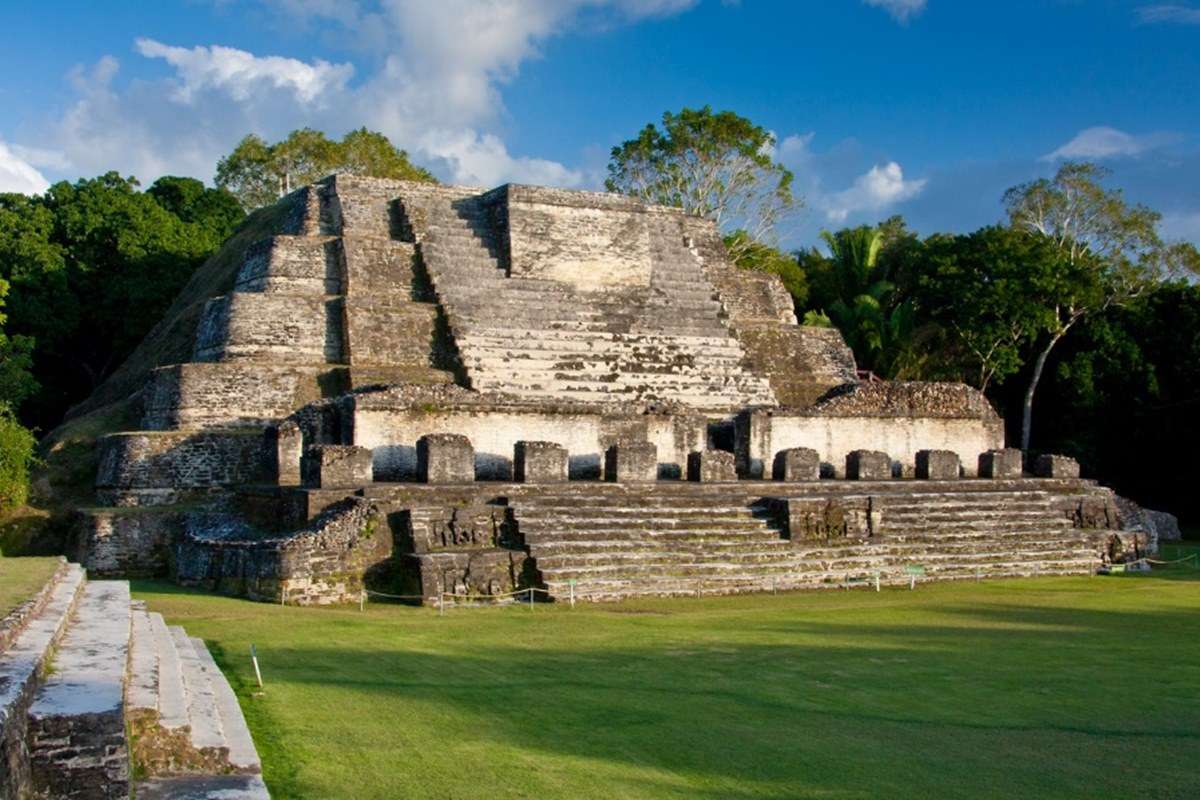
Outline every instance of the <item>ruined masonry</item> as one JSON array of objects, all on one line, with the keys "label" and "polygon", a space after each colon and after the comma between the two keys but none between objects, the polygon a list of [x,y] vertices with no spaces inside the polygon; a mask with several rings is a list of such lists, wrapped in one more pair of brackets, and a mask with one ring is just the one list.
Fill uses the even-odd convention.
[{"label": "ruined masonry", "polygon": [[140,800],[224,797],[230,800],[265,800],[268,796],[256,751],[235,695],[204,644],[131,602],[127,581],[90,581],[80,566],[63,561],[43,588],[0,621],[0,798],[63,798],[112,800],[130,797],[132,788]]},{"label": "ruined masonry", "polygon": [[[734,269],[711,222],[615,195],[508,185],[489,191],[336,175],[292,194],[248,222],[276,220],[274,235],[248,245],[236,236],[204,270],[234,265],[213,284],[226,287],[152,333],[145,352],[169,352],[161,338],[189,318],[187,363],[158,363],[136,398],[142,429],[110,435],[102,441],[96,507],[80,514],[73,554],[96,576],[169,575],[178,582],[276,603],[357,602],[365,589],[432,602],[496,597],[535,587],[551,599],[615,600],[636,595],[693,595],[961,578],[1090,573],[1128,550],[1153,546],[1144,534],[1126,532],[1112,492],[1083,479],[1070,459],[1044,459],[1027,475],[1021,452],[1003,450],[1003,424],[982,395],[965,385],[859,382],[851,353],[836,330],[799,326],[788,294],[775,276]],[[188,653],[187,639],[175,637],[176,653]]]}]

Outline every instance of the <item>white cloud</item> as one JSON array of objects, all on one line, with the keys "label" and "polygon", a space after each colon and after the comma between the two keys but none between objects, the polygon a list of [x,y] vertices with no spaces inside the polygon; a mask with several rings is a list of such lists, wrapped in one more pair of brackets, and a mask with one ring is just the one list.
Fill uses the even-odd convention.
[{"label": "white cloud", "polygon": [[910,18],[919,14],[924,10],[927,4],[927,0],[862,0],[868,5],[883,9],[900,23],[906,23]]},{"label": "white cloud", "polygon": [[172,96],[178,102],[189,103],[198,92],[208,89],[224,90],[236,101],[250,100],[261,87],[289,90],[301,103],[310,103],[329,92],[343,89],[355,70],[351,64],[335,65],[320,59],[311,64],[294,59],[275,56],[260,57],[242,50],[219,46],[186,48],[169,46],[151,39],[140,38],[135,41],[138,52],[148,58],[162,58],[176,69],[178,84]]},{"label": "white cloud", "polygon": [[548,40],[580,26],[607,26],[672,15],[691,8],[698,0],[471,0],[386,0],[369,5],[348,0],[259,0],[278,14],[281,25],[320,26],[322,35],[339,32],[371,52],[363,63],[377,65],[359,76],[351,64],[255,53],[214,44],[187,47],[144,38],[135,41],[136,54],[162,62],[168,73],[157,79],[121,80],[119,61],[108,55],[89,68],[78,68],[70,75],[76,97],[38,144],[61,155],[54,168],[61,174],[91,174],[112,168],[148,182],[165,173],[211,178],[217,160],[249,131],[273,140],[306,125],[336,136],[359,126],[380,130],[443,178],[457,182],[489,185],[510,180],[577,186],[585,179],[581,172],[552,161],[510,154],[498,132],[504,120],[503,88]]},{"label": "white cloud", "polygon": [[0,140],[0,193],[11,192],[26,194],[40,194],[48,188],[49,183],[43,175],[33,166],[19,156],[4,142]]},{"label": "white cloud", "polygon": [[1177,211],[1164,213],[1161,222],[1161,230],[1164,237],[1167,241],[1180,240],[1189,241],[1200,246],[1200,211]]},{"label": "white cloud", "polygon": [[824,198],[819,202],[831,222],[844,222],[852,213],[872,211],[877,212],[918,195],[927,184],[927,179],[905,180],[900,164],[894,161],[886,164],[873,166],[868,172],[858,177],[849,188]]},{"label": "white cloud", "polygon": [[1177,4],[1157,4],[1138,7],[1136,11],[1139,22],[1143,24],[1156,24],[1160,23],[1190,25],[1200,25],[1200,9]]},{"label": "white cloud", "polygon": [[1054,151],[1042,157],[1043,162],[1065,159],[1101,159],[1126,156],[1136,156],[1177,140],[1176,136],[1166,133],[1155,133],[1143,135],[1134,135],[1106,126],[1099,126],[1084,129],[1072,139]]}]

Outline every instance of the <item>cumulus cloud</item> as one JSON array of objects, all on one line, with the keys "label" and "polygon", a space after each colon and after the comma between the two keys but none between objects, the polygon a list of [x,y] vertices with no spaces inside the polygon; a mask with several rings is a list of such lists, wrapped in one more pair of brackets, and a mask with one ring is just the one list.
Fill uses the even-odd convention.
[{"label": "cumulus cloud", "polygon": [[1134,135],[1106,126],[1099,126],[1084,129],[1068,142],[1052,152],[1042,157],[1043,162],[1067,159],[1101,159],[1136,156],[1170,143],[1176,140],[1176,136],[1166,133],[1154,133],[1143,135]]},{"label": "cumulus cloud", "polygon": [[485,4],[470,0],[387,0],[369,4],[343,0],[259,0],[278,14],[281,24],[322,26],[323,32],[340,31],[370,53],[365,62],[374,66],[357,75],[353,64],[256,53],[215,44],[193,45],[142,38],[134,41],[136,55],[162,62],[167,72],[160,78],[122,81],[119,61],[111,55],[69,76],[76,95],[43,142],[61,157],[60,171],[83,174],[114,168],[148,181],[167,173],[210,178],[218,159],[249,131],[273,140],[307,125],[337,135],[360,126],[380,130],[443,178],[460,183],[493,184],[509,180],[575,186],[584,181],[583,173],[555,162],[510,153],[498,132],[504,117],[503,88],[549,39],[583,25],[618,25],[679,13],[693,7],[698,0],[494,0]]},{"label": "cumulus cloud", "polygon": [[866,173],[858,177],[851,186],[824,199],[822,203],[829,221],[842,223],[853,213],[866,211],[877,212],[918,195],[926,187],[927,179],[906,180],[900,164],[893,161],[883,165],[875,165]]},{"label": "cumulus cloud", "polygon": [[355,71],[351,64],[335,65],[320,59],[311,64],[296,59],[273,56],[259,57],[246,51],[220,46],[185,48],[165,45],[151,39],[141,38],[135,41],[138,53],[149,58],[161,58],[176,69],[177,85],[172,97],[181,102],[191,102],[198,91],[209,89],[225,89],[233,100],[241,102],[251,99],[259,87],[288,90],[300,102],[309,103],[330,92],[342,89]]},{"label": "cumulus cloud", "polygon": [[1200,9],[1178,4],[1156,4],[1137,7],[1136,14],[1139,22],[1143,24],[1167,24],[1200,25]]},{"label": "cumulus cloud", "polygon": [[927,0],[863,0],[867,5],[883,9],[900,23],[906,23],[910,18],[919,14],[924,10],[927,4]]},{"label": "cumulus cloud", "polygon": [[40,194],[48,188],[49,183],[43,175],[33,166],[17,154],[16,149],[9,146],[4,142],[0,140],[0,193],[11,192],[26,194]]}]

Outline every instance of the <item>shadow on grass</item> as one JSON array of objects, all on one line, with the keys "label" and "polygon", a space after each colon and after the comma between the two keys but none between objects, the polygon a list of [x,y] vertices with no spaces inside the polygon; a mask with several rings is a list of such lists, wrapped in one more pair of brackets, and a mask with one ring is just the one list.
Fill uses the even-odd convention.
[{"label": "shadow on grass", "polygon": [[[1200,700],[1193,689],[1185,696],[1156,697],[1147,684],[1165,660],[1194,674],[1200,621],[1194,613],[1170,611],[1125,612],[1000,607],[941,609],[964,624],[904,626],[801,623],[755,630],[774,639],[853,641],[861,644],[745,644],[737,631],[728,631],[715,642],[574,650],[569,642],[550,644],[543,650],[498,646],[449,653],[285,646],[272,657],[295,667],[279,677],[289,682],[345,689],[374,697],[380,709],[400,710],[412,704],[439,706],[488,722],[472,735],[538,752],[691,776],[700,787],[715,782],[711,797],[764,797],[762,790],[737,791],[738,783],[775,786],[781,791],[839,795],[873,791],[902,775],[907,784],[948,795],[956,784],[973,795],[1017,777],[1047,792],[1091,785],[1115,762],[1154,758],[1165,749],[1195,751],[1200,737]],[[1154,777],[1158,788],[1194,786],[1189,769],[1160,768]],[[1186,646],[1165,631],[1191,633]]]}]

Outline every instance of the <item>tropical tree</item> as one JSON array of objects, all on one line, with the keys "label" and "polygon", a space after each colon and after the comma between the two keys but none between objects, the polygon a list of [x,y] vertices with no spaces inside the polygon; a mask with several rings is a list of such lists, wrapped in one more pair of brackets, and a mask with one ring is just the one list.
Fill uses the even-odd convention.
[{"label": "tropical tree", "polygon": [[778,224],[802,204],[792,191],[793,174],[774,159],[775,134],[730,111],[713,112],[710,106],[699,109],[683,108],[678,114],[667,112],[662,116],[662,128],[650,123],[635,137],[611,149],[606,187],[609,191],[633,196],[652,203],[674,206],[711,219],[726,233],[742,230],[746,234],[731,241],[731,256],[736,262],[747,253],[752,242],[772,243]]},{"label": "tropical tree", "polygon": [[14,341],[33,341],[33,374],[41,388],[19,410],[26,424],[50,430],[69,406],[82,400],[126,357],[162,315],[194,270],[228,237],[243,215],[235,200],[223,190],[206,188],[191,179],[165,177],[143,192],[136,180],[109,173],[99,178],[54,184],[43,196],[0,195],[0,278],[9,283],[7,331]]},{"label": "tropical tree", "polygon": [[885,231],[869,225],[834,232],[824,231],[820,235],[830,253],[828,257],[815,250],[801,256],[802,265],[808,269],[813,286],[814,308],[805,315],[804,322],[811,325],[832,325],[841,331],[861,367],[891,377],[912,377],[917,367],[917,353],[913,345],[919,337],[916,310],[913,301],[899,296],[889,274],[889,263],[881,258],[885,243]]},{"label": "tropical tree", "polygon": [[1101,183],[1109,174],[1106,169],[1091,163],[1065,163],[1053,178],[1036,180],[1009,189],[1003,197],[1012,228],[1045,238],[1062,254],[1063,279],[1039,298],[1050,313],[1050,323],[1041,339],[1022,403],[1021,448],[1027,449],[1031,439],[1033,401],[1046,364],[1054,348],[1084,318],[1133,299],[1163,277],[1194,269],[1200,260],[1195,248],[1184,243],[1166,244],[1157,232],[1161,215],[1145,206],[1128,204],[1120,190],[1106,189]]},{"label": "tropical tree", "polygon": [[297,188],[336,172],[375,177],[431,182],[435,180],[431,173],[411,163],[406,152],[397,148],[382,134],[362,128],[346,134],[341,141],[330,140],[324,133],[308,128],[295,131],[273,145],[253,133],[242,139],[231,153],[218,162],[215,180],[217,186],[229,190],[247,211],[268,205]]},{"label": "tropical tree", "polygon": [[950,341],[939,356],[945,362],[957,363],[965,379],[983,391],[1017,372],[1025,365],[1028,348],[1057,323],[1044,298],[1062,291],[1061,283],[1074,277],[1057,249],[1043,238],[1007,227],[991,226],[964,236],[932,236],[924,243],[924,263],[915,288],[915,297],[925,315],[950,333]]}]

